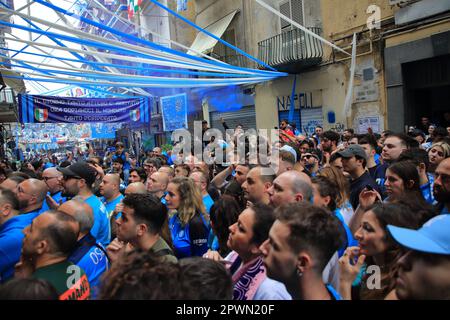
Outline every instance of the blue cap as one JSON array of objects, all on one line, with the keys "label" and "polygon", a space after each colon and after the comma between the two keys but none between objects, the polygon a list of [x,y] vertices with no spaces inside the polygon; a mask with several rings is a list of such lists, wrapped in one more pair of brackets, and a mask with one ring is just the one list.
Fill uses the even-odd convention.
[{"label": "blue cap", "polygon": [[435,254],[450,255],[450,215],[446,214],[440,215],[433,218],[423,225],[423,227],[417,230],[402,228],[390,225],[388,225],[388,229],[395,240],[401,245],[407,248],[417,251]]}]

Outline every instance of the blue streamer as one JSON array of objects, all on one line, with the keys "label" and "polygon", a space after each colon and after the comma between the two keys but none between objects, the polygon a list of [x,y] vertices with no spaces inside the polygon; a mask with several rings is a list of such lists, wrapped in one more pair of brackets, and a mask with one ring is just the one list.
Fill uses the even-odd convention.
[{"label": "blue streamer", "polygon": [[[45,35],[54,42],[62,47],[67,47],[65,44],[53,38],[55,37],[48,36],[53,33],[46,31],[44,31],[28,19],[21,17],[21,19],[28,23],[31,26],[40,31],[39,33],[43,35]],[[85,61],[86,63],[90,63],[89,62],[85,60],[85,58],[75,52],[70,52],[73,56],[81,60],[81,61]],[[1,2],[0,3],[5,7],[10,8]],[[99,71],[101,71],[101,69],[96,69]],[[96,68],[95,65],[94,68]],[[0,22],[1,24],[1,20]]]},{"label": "blue streamer", "polygon": [[[125,78],[121,75],[108,75],[92,74],[80,72],[66,71],[60,70],[46,69],[41,67],[39,68],[40,72],[45,73],[49,75],[56,74],[60,74],[64,75],[73,76],[96,80],[97,79],[103,79],[113,81],[123,81],[141,83],[175,83],[180,81],[183,82],[182,78],[164,79],[149,79],[129,78]],[[211,81],[207,81],[203,79],[196,80],[192,78],[188,78],[191,80],[184,83],[195,84],[205,84],[214,83]],[[0,65],[7,65],[20,68],[36,70],[36,67],[28,66],[22,66],[5,62],[0,61]],[[240,81],[235,79],[217,79],[215,83],[226,83]],[[250,80],[248,81],[257,80],[250,77],[242,80]]]},{"label": "blue streamer", "polygon": [[[29,77],[25,76],[21,77],[22,76],[1,75],[5,78],[18,79],[33,81],[39,81],[44,82],[55,83],[72,84],[80,86],[83,84],[86,85],[94,85],[90,82],[81,83],[83,81],[73,81],[69,79],[52,79]],[[95,84],[95,86],[106,87],[133,88],[140,87],[144,87],[138,85],[132,84],[110,83],[106,84],[99,82]],[[212,87],[214,84],[218,84],[221,86],[249,84],[258,83],[263,82],[260,80],[253,81],[237,81],[233,83],[213,83],[213,82],[204,84]],[[180,82],[181,83],[171,83],[172,87],[177,86],[177,88],[194,88],[199,86],[199,83],[193,84],[188,84]],[[155,83],[149,83],[152,84],[157,84],[160,82],[156,81]],[[267,81],[271,80],[269,77]],[[146,87],[151,87],[149,86],[143,86]]]},{"label": "blue streamer", "polygon": [[[11,58],[13,58],[18,55],[18,54],[22,52],[30,46],[30,45],[26,44],[28,45],[26,45],[20,49],[20,51],[12,56]],[[78,5],[79,0],[76,0],[71,6],[69,9],[69,10],[75,6],[77,3]],[[35,39],[33,39],[33,41],[37,41],[41,36],[42,38],[42,35],[40,35]],[[5,4],[2,4],[6,7],[10,9],[11,9],[10,7]],[[50,27],[44,31],[47,31],[51,29],[51,27]]]},{"label": "blue streamer", "polygon": [[[260,70],[243,68],[232,66],[222,62],[220,63],[215,61],[203,59],[198,57],[193,56],[162,46],[158,45],[154,43],[129,34],[124,33],[91,20],[68,11],[49,3],[45,2],[41,0],[35,0],[35,2],[39,3],[54,10],[75,18],[79,20],[102,29],[110,32],[113,34],[123,37],[159,50],[196,61],[213,65],[223,68],[223,67],[236,70],[258,73],[263,74],[271,74],[275,73],[275,76],[287,76],[287,73],[281,73],[272,68],[273,72]],[[199,28],[198,26],[195,27]]]},{"label": "blue streamer", "polygon": [[[45,32],[41,30],[34,29],[27,27],[10,23],[0,20],[0,25],[10,26],[9,27],[23,30],[28,31],[34,33],[44,34],[67,41],[84,45],[96,47],[108,50],[112,50],[118,52],[122,52],[134,56],[139,56],[153,59],[162,61],[173,62],[172,60],[165,59],[157,57],[151,56],[153,55],[141,53],[130,50],[117,47],[89,40],[83,40],[73,37],[65,35],[58,34],[51,32]],[[198,67],[188,63],[182,62],[186,65],[192,66],[193,68]]]},{"label": "blue streamer", "polygon": [[[171,69],[151,68],[134,66],[130,66],[118,64],[105,63],[101,62],[91,62],[91,64],[107,67],[111,67],[119,69],[127,69],[143,71],[148,72],[155,72],[175,74],[181,74],[197,76],[208,76],[228,78],[229,77],[248,77],[252,75],[244,74],[219,73],[181,70],[171,67]],[[74,59],[66,58],[49,55],[40,54],[29,52],[21,52],[21,54],[25,54],[54,59],[79,63],[81,61]],[[3,48],[3,50],[17,52],[18,50],[7,48]],[[0,56],[5,56],[3,55],[0,54]]]}]

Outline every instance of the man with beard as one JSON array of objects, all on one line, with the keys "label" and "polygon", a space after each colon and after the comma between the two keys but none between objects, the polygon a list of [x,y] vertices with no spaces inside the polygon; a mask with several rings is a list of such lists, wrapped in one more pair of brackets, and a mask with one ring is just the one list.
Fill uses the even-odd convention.
[{"label": "man with beard", "polygon": [[24,229],[25,237],[23,241],[21,261],[16,265],[16,277],[23,278],[31,277],[37,279],[42,279],[50,282],[57,291],[60,300],[87,300],[90,296],[90,286],[86,275],[81,268],[72,264],[67,259],[71,251],[75,248],[79,232],[79,223],[71,216],[59,211],[47,211],[33,220],[32,224]]},{"label": "man with beard", "polygon": [[439,164],[435,171],[435,176],[433,193],[434,197],[438,202],[438,208],[442,214],[450,214],[450,158],[446,158]]},{"label": "man with beard", "polygon": [[323,164],[327,164],[329,163],[329,159],[332,153],[337,150],[338,144],[339,144],[340,136],[337,132],[329,130],[330,131],[325,131],[322,136],[321,142],[321,146],[323,153],[324,160]]},{"label": "man with beard", "polygon": [[249,171],[246,177],[246,181],[242,184],[242,188],[244,192],[244,196],[246,200],[252,204],[261,203],[266,205],[270,203],[269,197],[268,190],[271,186],[276,176],[273,172],[270,174],[271,168],[269,167],[257,166]]},{"label": "man with beard", "polygon": [[42,181],[32,178],[31,178],[19,183],[16,189],[15,193],[19,203],[20,214],[39,214],[45,211],[45,208],[43,208],[43,204],[47,193],[47,188],[46,184]]},{"label": "man with beard", "polygon": [[310,175],[314,177],[318,172],[319,172],[321,159],[320,158],[319,150],[315,149],[310,149],[302,155],[301,159],[301,163]]},{"label": "man with beard", "polygon": [[152,195],[146,194],[129,194],[123,200],[123,205],[122,216],[116,221],[117,227],[117,237],[107,248],[108,255],[112,263],[121,259],[125,253],[133,248],[152,252],[170,262],[178,262],[167,242],[161,236],[162,230],[168,217],[166,206],[161,203],[157,198]]},{"label": "man with beard", "polygon": [[78,162],[65,168],[57,168],[64,175],[61,181],[63,188],[62,196],[71,197],[80,196],[92,208],[94,215],[94,224],[91,230],[91,233],[102,245],[107,246],[110,241],[110,225],[107,215],[107,211],[104,205],[99,198],[94,195],[92,191],[92,186],[96,178],[96,170],[85,162]]}]

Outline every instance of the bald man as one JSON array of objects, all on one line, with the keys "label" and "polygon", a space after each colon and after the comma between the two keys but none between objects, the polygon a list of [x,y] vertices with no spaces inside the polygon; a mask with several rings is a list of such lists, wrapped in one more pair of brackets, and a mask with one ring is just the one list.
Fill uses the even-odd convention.
[{"label": "bald man", "polygon": [[290,170],[285,172],[280,175],[273,181],[273,185],[269,188],[267,192],[270,200],[270,204],[276,208],[284,204],[305,201],[309,201],[312,197],[312,186],[310,177],[304,173],[299,172],[294,170]]},{"label": "bald man", "polygon": [[246,200],[254,204],[258,203],[269,204],[270,202],[269,196],[267,191],[271,187],[274,180],[276,176],[273,172],[269,175],[270,168],[258,166],[248,171],[245,182],[241,185],[244,192],[244,196]]},{"label": "bald man", "polygon": [[42,180],[46,183],[48,190],[46,200],[43,204],[43,210],[47,210],[51,207],[51,203],[49,197],[55,201],[59,205],[65,202],[67,199],[66,197],[62,197],[62,190],[63,188],[59,180],[62,178],[62,173],[55,168],[54,166],[43,171]]},{"label": "bald man", "polygon": [[15,192],[17,199],[19,203],[19,209],[21,214],[36,213],[40,214],[46,210],[43,206],[44,201],[48,190],[47,185],[42,180],[31,178],[24,181],[17,185]]},{"label": "bald man", "polygon": [[135,182],[130,184],[129,184],[127,188],[125,190],[125,195],[132,194],[146,194],[147,192],[147,188],[145,184],[141,182]]},{"label": "bald man", "polygon": [[154,172],[147,181],[147,191],[149,192],[156,197],[164,204],[166,203],[165,198],[166,190],[169,182],[169,178],[167,174],[162,172]]},{"label": "bald man", "polygon": [[63,212],[73,217],[79,223],[80,231],[76,247],[69,256],[68,260],[82,268],[85,272],[91,286],[91,298],[94,299],[97,297],[99,291],[100,279],[104,272],[108,270],[109,266],[109,261],[105,249],[92,235],[90,231],[94,223],[94,219],[93,212],[90,206],[84,202],[82,198],[76,197],[71,200],[66,202],[59,207],[59,211]]},{"label": "bald man", "polygon": [[120,176],[117,174],[106,174],[103,179],[99,187],[100,194],[103,196],[100,200],[103,202],[107,210],[109,220],[113,214],[115,207],[121,202],[124,197],[120,192]]},{"label": "bald man", "polygon": [[[16,267],[15,277],[29,277],[49,281],[57,291],[60,300],[88,300],[90,297],[90,287],[89,282],[82,268],[76,267],[67,259],[76,244],[79,233],[79,223],[71,216],[65,213],[58,211],[47,211],[34,219],[31,225],[24,229],[24,237],[22,249],[22,257],[20,262]],[[28,274],[31,270],[32,274]]]}]

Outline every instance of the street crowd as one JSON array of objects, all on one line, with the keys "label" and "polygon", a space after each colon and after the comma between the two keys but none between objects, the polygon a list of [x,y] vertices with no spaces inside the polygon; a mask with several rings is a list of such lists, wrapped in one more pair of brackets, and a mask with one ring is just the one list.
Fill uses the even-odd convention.
[{"label": "street crowd", "polygon": [[[154,148],[138,159],[119,141],[103,155],[97,154],[91,145],[83,155],[67,152],[61,160],[50,152],[34,154],[32,158],[19,163],[3,158],[0,170],[0,299],[75,300],[97,299],[102,300],[156,299],[181,300],[366,300],[450,299],[450,137],[447,129],[427,123],[428,119],[421,121],[425,131],[413,127],[406,133],[390,132],[358,134],[349,128],[340,133],[317,126],[312,136],[302,135],[289,120],[281,120],[275,141],[258,136],[255,155],[250,152],[253,143],[239,124],[227,141],[200,141],[202,154]],[[202,158],[203,151],[212,151],[216,147],[232,158],[210,164]],[[242,157],[238,155],[239,140],[243,147]],[[203,133],[208,131],[208,123],[203,121]]]}]

